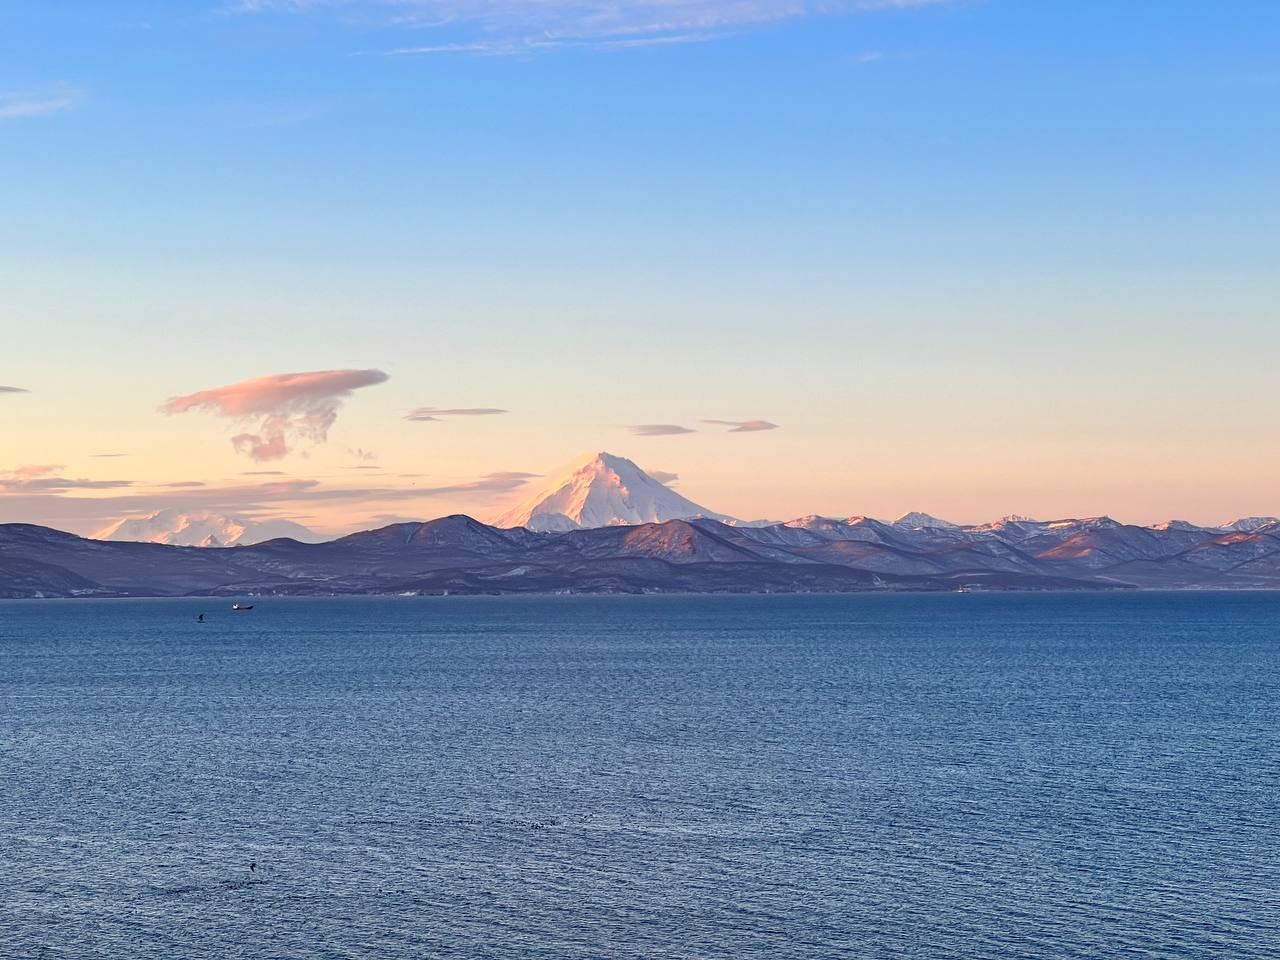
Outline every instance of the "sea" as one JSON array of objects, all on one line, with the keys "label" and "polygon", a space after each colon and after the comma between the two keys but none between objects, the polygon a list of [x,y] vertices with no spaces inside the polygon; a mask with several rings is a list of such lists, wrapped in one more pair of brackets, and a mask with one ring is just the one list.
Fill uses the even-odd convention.
[{"label": "sea", "polygon": [[1250,593],[967,594],[315,599],[240,598],[255,609],[233,613],[230,599],[0,602],[0,956],[7,958],[1111,958],[1274,958],[1280,956],[1280,594]]}]

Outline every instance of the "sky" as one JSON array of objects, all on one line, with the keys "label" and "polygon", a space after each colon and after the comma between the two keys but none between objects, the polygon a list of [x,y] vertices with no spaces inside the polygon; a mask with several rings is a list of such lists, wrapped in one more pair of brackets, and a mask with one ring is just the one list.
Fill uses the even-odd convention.
[{"label": "sky", "polygon": [[1266,2],[691,0],[12,0],[0,6],[0,516],[88,534],[112,520],[170,506],[295,519],[329,533],[462,511],[489,520],[585,451],[629,456],[711,510],[747,518],[928,512],[959,522],[1105,515],[1137,523],[1280,513],[1280,6]]}]

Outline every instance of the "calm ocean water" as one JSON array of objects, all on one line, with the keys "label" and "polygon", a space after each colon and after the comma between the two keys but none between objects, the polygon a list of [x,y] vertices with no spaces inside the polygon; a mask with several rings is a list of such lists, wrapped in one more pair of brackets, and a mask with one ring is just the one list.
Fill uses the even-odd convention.
[{"label": "calm ocean water", "polygon": [[1280,957],[1280,594],[974,595],[933,596],[266,600],[250,614],[232,614],[224,600],[0,603],[0,955],[24,957],[689,957]]}]

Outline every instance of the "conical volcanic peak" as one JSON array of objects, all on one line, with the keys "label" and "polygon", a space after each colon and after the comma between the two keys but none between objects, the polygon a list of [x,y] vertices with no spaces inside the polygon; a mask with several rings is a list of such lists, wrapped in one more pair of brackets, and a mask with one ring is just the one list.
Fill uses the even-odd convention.
[{"label": "conical volcanic peak", "polygon": [[732,519],[692,502],[650,476],[629,459],[604,452],[581,457],[562,472],[537,494],[498,518],[494,525],[505,528],[525,527],[538,531],[558,531],[659,522],[677,519],[708,518],[720,520]]}]

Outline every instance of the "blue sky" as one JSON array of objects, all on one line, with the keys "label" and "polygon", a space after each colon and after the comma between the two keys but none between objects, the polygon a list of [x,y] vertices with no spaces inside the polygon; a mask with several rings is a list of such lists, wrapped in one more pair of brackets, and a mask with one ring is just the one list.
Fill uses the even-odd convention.
[{"label": "blue sky", "polygon": [[[31,392],[0,397],[0,426],[10,437],[0,471],[40,463],[135,485],[224,480],[246,466],[226,440],[233,424],[157,414],[165,398],[286,371],[377,368],[390,380],[347,401],[328,439],[283,465],[291,474],[341,484],[347,449],[374,449],[389,477],[423,472],[445,487],[500,471],[542,473],[588,449],[608,449],[681,476],[681,492],[717,510],[747,516],[928,510],[968,521],[1010,512],[1062,515],[1109,512],[1134,521],[1280,511],[1280,455],[1276,454],[1280,195],[1280,12],[1273,3],[956,2],[880,4],[696,0],[656,2],[106,2],[9,3],[0,15],[0,318],[7,343],[0,381]],[[766,419],[781,428],[756,434],[631,435],[630,424],[696,424],[703,418]],[[408,423],[401,414],[421,405],[507,408],[511,415],[442,424]],[[450,495],[397,510],[495,512],[502,504]],[[24,503],[0,518],[57,521],[59,504]],[[93,462],[103,434],[120,437],[131,457]],[[363,521],[347,504],[320,518],[332,526]]]}]

